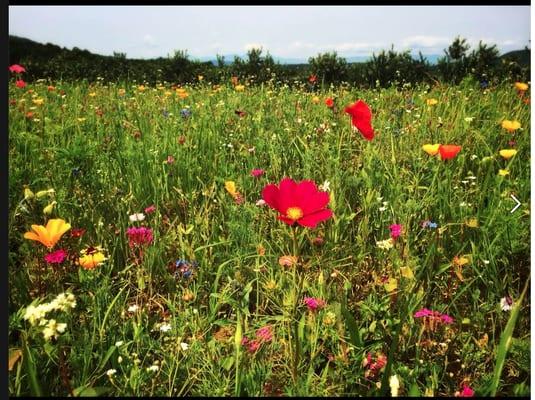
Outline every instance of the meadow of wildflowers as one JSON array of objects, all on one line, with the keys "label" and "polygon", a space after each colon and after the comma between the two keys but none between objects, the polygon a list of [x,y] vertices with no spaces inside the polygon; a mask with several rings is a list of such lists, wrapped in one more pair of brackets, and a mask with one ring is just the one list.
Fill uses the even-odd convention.
[{"label": "meadow of wildflowers", "polygon": [[[236,78],[224,85],[215,86],[203,79],[192,85],[129,83],[23,81],[27,66],[12,65],[9,94],[9,395],[210,396],[428,396],[527,395],[530,391],[530,112],[528,83],[508,81],[483,88],[467,80],[457,87],[444,85],[362,90],[348,85],[321,88],[314,77],[292,89],[274,80],[258,87]],[[513,194],[522,204],[515,212]]]}]

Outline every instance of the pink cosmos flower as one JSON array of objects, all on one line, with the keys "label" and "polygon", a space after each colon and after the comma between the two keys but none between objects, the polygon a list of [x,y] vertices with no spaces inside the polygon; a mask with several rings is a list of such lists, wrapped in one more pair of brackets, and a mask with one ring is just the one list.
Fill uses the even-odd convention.
[{"label": "pink cosmos flower", "polygon": [[390,227],[391,238],[395,240],[396,239],[401,235],[402,229],[402,225],[400,224],[391,224]]},{"label": "pink cosmos flower", "polygon": [[459,396],[460,397],[473,397],[475,393],[473,389],[468,386],[464,385],[463,384],[463,388]]},{"label": "pink cosmos flower", "polygon": [[144,227],[131,227],[127,229],[127,233],[129,241],[129,245],[131,248],[135,246],[145,246],[151,244],[153,240],[153,233],[152,229]]},{"label": "pink cosmos flower", "polygon": [[318,309],[323,308],[326,304],[324,300],[318,298],[306,297],[303,300],[306,305],[310,311],[315,311]]},{"label": "pink cosmos flower", "polygon": [[147,207],[144,210],[144,212],[148,214],[153,213],[156,209],[155,205],[151,205]]},{"label": "pink cosmos flower", "polygon": [[9,71],[15,73],[19,74],[27,71],[25,69],[23,66],[16,64],[14,64],[9,67]]},{"label": "pink cosmos flower", "polygon": [[59,264],[63,262],[66,258],[68,254],[65,250],[61,249],[58,250],[48,254],[44,257],[46,262],[49,264]]},{"label": "pink cosmos flower", "polygon": [[262,169],[254,169],[251,171],[251,175],[256,178],[261,176],[263,175],[265,171]]}]

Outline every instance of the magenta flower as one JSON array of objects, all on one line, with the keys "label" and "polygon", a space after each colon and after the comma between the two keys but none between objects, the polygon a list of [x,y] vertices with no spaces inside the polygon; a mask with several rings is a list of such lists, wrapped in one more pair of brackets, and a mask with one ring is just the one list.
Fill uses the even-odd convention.
[{"label": "magenta flower", "polygon": [[306,297],[303,300],[306,305],[310,311],[315,311],[320,308],[323,308],[326,304],[324,300],[318,298]]},{"label": "magenta flower", "polygon": [[254,169],[251,171],[251,175],[256,178],[261,176],[263,175],[265,171],[262,169]]},{"label": "magenta flower", "polygon": [[49,264],[59,264],[63,262],[67,257],[67,255],[68,255],[66,251],[62,249],[57,250],[44,256],[46,262]]},{"label": "magenta flower", "polygon": [[243,337],[241,343],[241,345],[247,347],[247,349],[250,353],[254,353],[255,352],[260,348],[261,344],[261,342],[257,340],[250,340],[246,337]]},{"label": "magenta flower", "polygon": [[459,396],[460,397],[473,397],[475,393],[473,389],[468,386],[464,385],[463,384],[463,388]]},{"label": "magenta flower", "polygon": [[375,377],[381,369],[385,367],[387,362],[387,356],[380,353],[376,353],[375,357],[375,361],[373,361],[372,354],[368,353],[366,358],[363,362],[363,366],[368,369],[365,372],[365,378],[371,377]]},{"label": "magenta flower", "polygon": [[18,88],[22,88],[26,87],[26,83],[21,79],[20,79],[16,81],[16,85]]},{"label": "magenta flower", "polygon": [[395,240],[396,239],[401,235],[402,229],[402,225],[398,224],[391,224],[390,227],[391,238]]},{"label": "magenta flower", "polygon": [[441,321],[445,324],[450,324],[454,322],[453,318],[450,316],[446,314],[442,314],[440,317]]},{"label": "magenta flower", "polygon": [[153,233],[152,229],[144,227],[131,227],[127,229],[127,233],[129,241],[129,245],[131,248],[135,246],[146,246],[151,244],[153,240]]},{"label": "magenta flower", "polygon": [[414,315],[415,318],[423,318],[421,317],[433,319],[432,320],[440,322],[444,324],[450,324],[454,322],[454,319],[450,316],[446,314],[443,314],[437,311],[433,311],[426,308],[422,308],[421,310],[417,311]]},{"label": "magenta flower", "polygon": [[144,209],[145,213],[149,214],[154,212],[156,209],[155,205],[151,205],[149,206]]},{"label": "magenta flower", "polygon": [[263,342],[269,342],[273,339],[273,334],[272,327],[268,325],[259,329],[256,332],[256,338]]},{"label": "magenta flower", "polygon": [[430,310],[426,308],[423,308],[415,313],[414,316],[416,318],[424,317],[428,317],[433,315],[433,311]]}]

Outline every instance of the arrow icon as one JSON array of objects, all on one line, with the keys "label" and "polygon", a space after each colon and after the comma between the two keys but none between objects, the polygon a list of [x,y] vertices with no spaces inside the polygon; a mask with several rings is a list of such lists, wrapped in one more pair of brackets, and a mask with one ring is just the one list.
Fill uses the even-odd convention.
[{"label": "arrow icon", "polygon": [[515,196],[511,194],[511,198],[517,203],[515,207],[509,212],[512,213],[520,207],[521,203],[519,201]]}]

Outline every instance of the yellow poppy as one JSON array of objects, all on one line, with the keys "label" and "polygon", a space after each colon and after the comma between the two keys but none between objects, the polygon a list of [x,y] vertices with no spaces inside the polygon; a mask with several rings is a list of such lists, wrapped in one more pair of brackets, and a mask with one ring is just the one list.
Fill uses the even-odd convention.
[{"label": "yellow poppy", "polygon": [[95,97],[97,95],[96,92],[92,92],[90,93],[89,94],[90,97]]},{"label": "yellow poppy", "polygon": [[438,104],[438,100],[434,99],[435,98],[431,98],[426,100],[427,105],[430,106]]},{"label": "yellow poppy", "polygon": [[517,154],[517,150],[513,149],[502,149],[504,150],[500,150],[499,153],[503,158],[507,160],[516,155]]},{"label": "yellow poppy", "polygon": [[431,156],[438,154],[439,150],[440,144],[426,144],[422,146],[422,148],[425,152]]},{"label": "yellow poppy", "polygon": [[231,196],[236,197],[236,196],[238,193],[236,189],[236,185],[234,181],[226,181],[225,184],[225,188]]},{"label": "yellow poppy", "polygon": [[515,120],[511,121],[512,120],[503,120],[501,124],[502,128],[503,128],[510,132],[513,132],[518,129],[521,128],[521,123]]},{"label": "yellow poppy", "polygon": [[529,87],[528,84],[521,82],[515,82],[514,87],[519,91],[527,91]]},{"label": "yellow poppy", "polygon": [[50,215],[52,212],[54,207],[57,203],[56,201],[52,201],[51,203],[46,206],[43,210],[43,213],[46,215]]},{"label": "yellow poppy", "polygon": [[315,96],[312,98],[312,102],[315,104],[319,104],[320,102],[320,98],[317,96]]},{"label": "yellow poppy", "polygon": [[471,228],[478,228],[479,226],[479,224],[477,218],[471,218],[465,222],[466,225]]},{"label": "yellow poppy", "polygon": [[99,247],[93,249],[93,251],[85,250],[81,250],[82,257],[80,257],[78,261],[80,266],[87,270],[91,270],[100,265],[107,259]]},{"label": "yellow poppy", "polygon": [[44,99],[35,99],[31,101],[34,103],[32,104],[39,105],[43,105],[44,103]]},{"label": "yellow poppy", "polygon": [[504,169],[500,169],[498,174],[501,176],[505,176],[509,175],[509,171]]},{"label": "yellow poppy", "polygon": [[235,88],[235,90],[241,92],[245,90],[245,86],[243,85],[236,85]]},{"label": "yellow poppy", "polygon": [[24,190],[24,200],[28,200],[34,198],[35,196],[34,194],[29,187],[25,187]]},{"label": "yellow poppy", "polygon": [[60,239],[63,234],[71,228],[71,224],[67,223],[62,219],[52,219],[47,222],[46,227],[42,225],[31,225],[32,231],[27,232],[24,234],[24,238],[37,241],[41,243],[50,249],[54,247],[55,245]]},{"label": "yellow poppy", "polygon": [[142,92],[146,90],[146,87],[144,85],[140,85],[139,87],[138,85],[138,90]]}]

